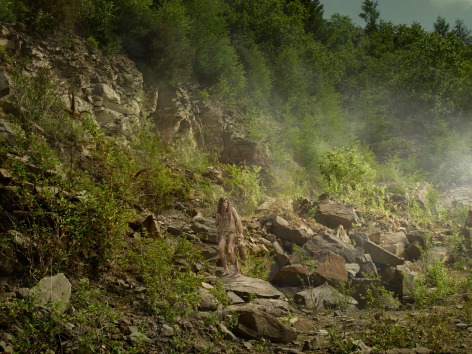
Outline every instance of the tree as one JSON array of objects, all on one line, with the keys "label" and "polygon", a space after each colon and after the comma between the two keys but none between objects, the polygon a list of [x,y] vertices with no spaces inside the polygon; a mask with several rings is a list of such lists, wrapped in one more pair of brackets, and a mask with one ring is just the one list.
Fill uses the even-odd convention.
[{"label": "tree", "polygon": [[464,45],[468,45],[472,44],[472,37],[471,30],[465,25],[463,20],[457,19],[456,18],[455,24],[452,30],[452,31],[459,40],[461,40]]},{"label": "tree", "polygon": [[[324,10],[322,5],[319,0],[300,0],[306,9],[307,13],[307,17],[305,21],[305,31],[314,35],[316,35],[320,33],[324,24],[323,15]],[[294,1],[290,0],[288,1]]]},{"label": "tree", "polygon": [[450,27],[449,23],[448,23],[444,17],[438,16],[436,20],[433,25],[434,27],[434,31],[442,37],[445,37],[449,31]]},{"label": "tree", "polygon": [[377,10],[378,2],[377,0],[364,0],[362,4],[362,11],[364,11],[358,15],[366,22],[365,32],[370,33],[376,29],[379,21],[380,15],[379,11]]}]

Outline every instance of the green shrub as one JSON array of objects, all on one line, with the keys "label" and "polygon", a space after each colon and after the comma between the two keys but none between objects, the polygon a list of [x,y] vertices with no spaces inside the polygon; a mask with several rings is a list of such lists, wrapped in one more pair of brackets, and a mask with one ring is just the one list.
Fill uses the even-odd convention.
[{"label": "green shrub", "polygon": [[72,29],[75,25],[78,17],[79,10],[78,2],[71,2],[67,0],[53,0],[49,1],[37,0],[18,0],[13,2],[15,12],[17,19],[27,24],[31,28],[40,32],[49,32],[60,27]]},{"label": "green shrub", "polygon": [[51,304],[49,311],[39,310],[34,301],[34,298],[31,297],[25,300],[17,300],[11,303],[3,303],[0,306],[0,321],[2,326],[16,331],[12,344],[16,352],[21,353],[35,353],[46,352],[51,349],[55,350],[57,343],[57,338],[63,333],[63,325],[67,320],[67,316],[58,310]]},{"label": "green shrub", "polygon": [[265,195],[265,189],[259,179],[259,173],[261,168],[257,166],[246,166],[238,167],[234,165],[227,165],[221,165],[228,175],[228,178],[226,178],[224,188],[237,208],[242,215],[247,215],[254,211],[257,206],[263,199]]},{"label": "green shrub", "polygon": [[192,74],[192,65],[195,55],[195,48],[191,45],[190,34],[192,27],[192,20],[188,14],[182,0],[161,1],[155,12],[153,23],[146,40],[148,51],[144,53],[143,61],[172,84],[176,84],[188,80]]},{"label": "green shrub", "polygon": [[108,303],[109,299],[105,295],[103,289],[93,287],[87,279],[83,278],[78,283],[74,283],[70,303],[71,310],[64,313],[58,311],[54,303],[49,304],[47,308],[37,308],[32,297],[25,300],[17,300],[0,304],[0,326],[9,333],[14,333],[12,343],[16,353],[44,353],[50,351],[56,351],[74,347],[77,352],[136,352],[145,350],[144,345],[138,343],[128,344],[115,332],[116,326],[121,317]]},{"label": "green shrub", "polygon": [[258,46],[253,45],[248,48],[241,45],[237,50],[243,64],[246,73],[247,89],[248,95],[252,105],[257,109],[265,112],[269,107],[269,99],[271,95],[272,87],[272,73],[265,57],[263,53]]},{"label": "green shrub", "polygon": [[216,156],[207,154],[202,151],[196,146],[192,142],[190,139],[181,139],[176,143],[174,145],[173,154],[171,154],[175,159],[179,161],[179,165],[185,168],[190,169],[197,172],[202,173],[208,172],[208,168],[211,164],[216,162],[217,158]]},{"label": "green shrub", "polygon": [[135,139],[131,143],[131,149],[128,159],[134,163],[137,168],[133,168],[133,174],[130,183],[130,190],[133,194],[139,203],[153,211],[158,212],[170,206],[177,200],[183,201],[188,198],[189,190],[188,182],[184,176],[178,173],[178,170],[174,170],[166,164],[166,160],[169,156],[165,149],[165,145],[160,140],[159,135],[150,132],[145,126],[134,134]]},{"label": "green shrub", "polygon": [[432,258],[431,258],[428,250],[423,253],[423,273],[415,279],[412,285],[412,293],[417,307],[423,307],[442,304],[447,296],[452,294],[456,291],[458,286],[456,281],[442,261]]},{"label": "green shrub", "polygon": [[359,341],[351,336],[347,337],[345,333],[344,333],[337,327],[332,327],[328,329],[328,334],[330,345],[330,351],[333,353],[340,353],[338,354],[347,353],[352,353],[359,349],[357,344],[355,344]]},{"label": "green shrub", "polygon": [[1,1],[0,2],[0,21],[5,22],[14,22],[16,19],[16,15],[14,11],[15,7],[12,0],[3,0]]},{"label": "green shrub", "polygon": [[270,258],[266,257],[258,257],[252,254],[248,253],[246,263],[242,267],[242,273],[247,276],[254,278],[264,279],[268,279],[270,268],[272,262]]},{"label": "green shrub", "polygon": [[366,154],[354,146],[349,148],[336,148],[332,151],[325,153],[322,157],[320,164],[320,169],[322,177],[322,181],[327,191],[332,192],[337,194],[355,189],[362,184],[373,183],[375,176],[375,172],[371,165],[373,157],[371,154]]},{"label": "green shrub", "polygon": [[86,38],[94,37],[102,46],[108,43],[112,37],[112,26],[115,8],[113,0],[85,0],[78,2],[78,31]]},{"label": "green shrub", "polygon": [[130,266],[134,267],[136,266],[145,283],[149,297],[149,303],[150,309],[156,313],[163,315],[168,321],[173,322],[181,318],[194,312],[200,300],[200,296],[198,290],[201,285],[203,278],[195,273],[191,267],[194,263],[200,260],[201,256],[192,247],[190,243],[184,240],[167,241],[160,239],[153,240],[149,239],[142,239],[135,249],[128,254],[128,258]]},{"label": "green shrub", "polygon": [[385,196],[385,187],[375,185],[376,177],[376,172],[374,168],[375,161],[371,152],[362,150],[356,147],[348,148],[336,148],[322,155],[320,163],[321,183],[323,190],[329,194],[340,198],[346,202],[350,202],[362,207],[369,207],[384,208]]},{"label": "green shrub", "polygon": [[246,83],[244,73],[244,69],[239,60],[237,53],[230,40],[229,33],[227,28],[225,12],[227,10],[227,6],[225,2],[221,0],[199,0],[187,3],[189,15],[193,17],[191,35],[192,45],[195,49],[195,57],[193,66],[196,76],[211,87],[212,94],[230,104],[236,103],[236,99],[242,96],[246,87]]},{"label": "green shrub", "polygon": [[373,309],[386,309],[398,307],[400,303],[394,296],[394,293],[387,290],[384,286],[380,285],[368,285],[364,295],[363,296],[366,303],[366,308]]},{"label": "green shrub", "polygon": [[386,318],[380,320],[372,321],[368,327],[369,328],[365,333],[363,337],[365,342],[368,346],[373,347],[378,351],[383,351],[395,348],[414,348],[418,342],[419,331],[415,328],[397,323],[393,323]]}]

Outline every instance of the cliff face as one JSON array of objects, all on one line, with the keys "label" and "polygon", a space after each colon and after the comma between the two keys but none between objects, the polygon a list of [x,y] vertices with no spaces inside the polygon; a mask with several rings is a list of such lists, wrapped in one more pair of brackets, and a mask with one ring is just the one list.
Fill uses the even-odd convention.
[{"label": "cliff face", "polygon": [[204,151],[219,153],[226,163],[243,163],[263,165],[267,164],[268,151],[265,147],[246,138],[241,125],[235,124],[235,119],[215,104],[200,97],[198,87],[186,85],[172,87],[164,84],[144,85],[146,80],[130,59],[122,55],[107,55],[91,47],[82,39],[70,33],[59,33],[46,37],[40,37],[33,34],[26,34],[25,28],[18,26],[2,26],[0,30],[0,42],[11,60],[4,61],[0,73],[0,107],[8,113],[8,104],[12,82],[12,71],[21,67],[24,74],[34,76],[43,71],[57,87],[57,93],[74,112],[91,114],[106,135],[118,137],[125,141],[131,137],[135,128],[139,127],[150,117],[151,129],[158,131],[163,141],[173,143],[184,140]]}]

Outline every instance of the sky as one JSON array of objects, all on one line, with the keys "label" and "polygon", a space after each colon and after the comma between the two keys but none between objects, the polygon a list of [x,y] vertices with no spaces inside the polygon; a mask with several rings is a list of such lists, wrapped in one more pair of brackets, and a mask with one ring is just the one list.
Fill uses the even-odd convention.
[{"label": "sky", "polygon": [[[411,25],[415,21],[420,23],[425,30],[429,31],[433,31],[433,25],[438,16],[444,17],[453,28],[456,19],[463,20],[465,25],[472,30],[472,0],[378,0],[378,4],[377,8],[380,13],[380,18],[396,25],[401,24]],[[324,7],[324,18],[329,19],[333,13],[338,13],[348,16],[357,24],[361,26],[365,26],[365,22],[358,16],[362,11],[362,0],[319,0]]]}]

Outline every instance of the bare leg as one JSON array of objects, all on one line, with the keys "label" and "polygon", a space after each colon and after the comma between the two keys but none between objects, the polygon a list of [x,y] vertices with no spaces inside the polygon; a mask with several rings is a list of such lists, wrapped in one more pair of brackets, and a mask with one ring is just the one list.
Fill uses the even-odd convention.
[{"label": "bare leg", "polygon": [[218,246],[218,251],[219,257],[221,261],[222,265],[224,269],[224,274],[222,275],[228,275],[228,273],[229,273],[227,264],[225,248],[226,248],[226,237],[222,236],[220,240]]},{"label": "bare leg", "polygon": [[237,275],[238,273],[239,275],[240,271],[238,260],[235,254],[235,241],[234,237],[230,237],[228,241],[228,255],[235,268],[236,272]]}]

